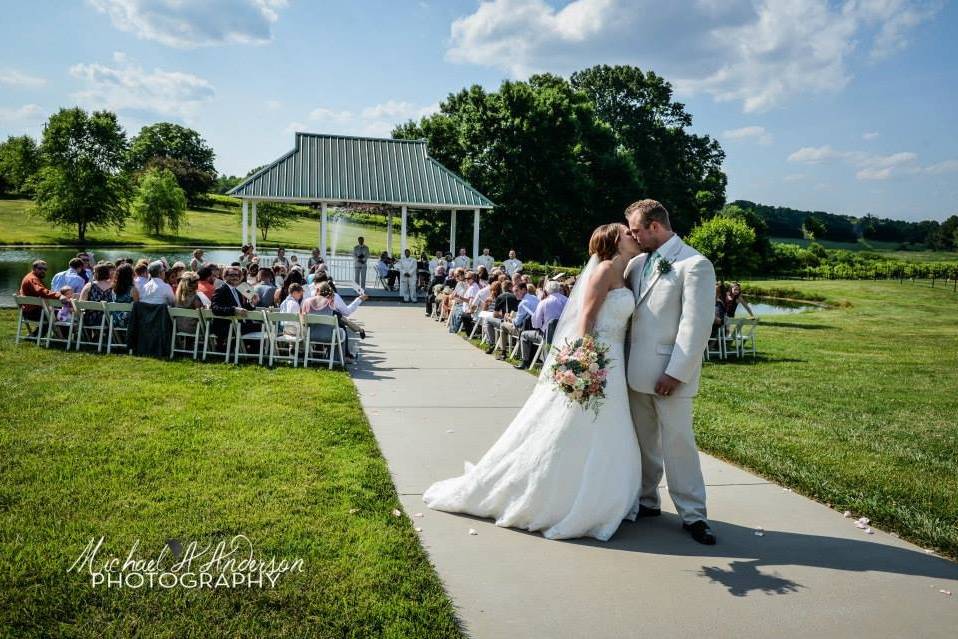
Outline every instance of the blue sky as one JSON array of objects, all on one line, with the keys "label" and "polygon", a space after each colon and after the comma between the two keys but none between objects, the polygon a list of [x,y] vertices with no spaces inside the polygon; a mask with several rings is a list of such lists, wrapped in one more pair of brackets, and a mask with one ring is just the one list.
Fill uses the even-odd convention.
[{"label": "blue sky", "polygon": [[215,149],[219,171],[238,175],[291,149],[294,130],[386,136],[394,123],[432,111],[447,94],[477,83],[493,90],[503,80],[545,70],[563,74],[598,63],[626,63],[652,69],[669,79],[695,119],[694,130],[718,137],[727,151],[728,197],[806,209],[910,219],[941,219],[958,211],[958,43],[958,8],[944,0],[676,0],[666,3],[649,0],[464,0],[319,2],[303,0],[78,0],[74,2],[35,0],[29,3],[6,3],[0,30],[0,134],[40,134],[44,120],[61,105],[114,109],[131,136],[144,124],[166,120],[196,127]]}]

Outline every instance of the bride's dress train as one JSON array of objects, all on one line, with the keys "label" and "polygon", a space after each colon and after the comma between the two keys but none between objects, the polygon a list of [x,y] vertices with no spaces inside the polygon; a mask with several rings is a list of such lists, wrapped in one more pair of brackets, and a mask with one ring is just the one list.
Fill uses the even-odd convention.
[{"label": "bride's dress train", "polygon": [[628,288],[611,289],[598,314],[594,329],[597,338],[608,344],[609,371],[605,398],[598,415],[568,403],[564,395],[555,390],[547,375],[541,376],[534,390],[511,424],[476,465],[467,463],[464,475],[434,483],[422,496],[429,508],[494,518],[496,525],[542,532],[545,537],[553,539],[592,537],[605,541],[613,535],[624,518],[635,519],[641,478],[639,449],[630,414],[624,355],[625,332],[634,307],[634,296]]}]

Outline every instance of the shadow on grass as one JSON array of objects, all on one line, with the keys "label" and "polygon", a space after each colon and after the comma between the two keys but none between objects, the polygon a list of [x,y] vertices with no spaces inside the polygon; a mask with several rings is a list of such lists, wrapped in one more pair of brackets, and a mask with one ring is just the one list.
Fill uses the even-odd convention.
[{"label": "shadow on grass", "polygon": [[708,360],[706,363],[714,366],[749,366],[763,364],[798,363],[807,363],[807,360],[785,357],[778,357],[763,353],[760,353],[753,357],[750,355],[742,358],[736,357],[723,360],[717,359]]},{"label": "shadow on grass", "polygon": [[763,327],[790,328],[809,330],[839,330],[837,327],[823,324],[802,324],[790,322],[785,322],[767,321],[763,320],[759,326]]}]

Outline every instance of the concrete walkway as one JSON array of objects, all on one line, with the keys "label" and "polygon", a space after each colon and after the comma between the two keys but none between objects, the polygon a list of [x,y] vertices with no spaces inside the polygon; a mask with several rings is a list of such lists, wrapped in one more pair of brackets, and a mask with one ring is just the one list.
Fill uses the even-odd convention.
[{"label": "concrete walkway", "polygon": [[[435,480],[461,474],[464,460],[477,461],[509,423],[533,387],[534,377],[493,359],[424,316],[422,306],[369,305],[358,313],[369,334],[354,375],[360,398],[392,473],[405,510],[422,530],[421,539],[471,635],[478,638],[603,637],[958,637],[958,566],[881,532],[868,535],[839,513],[708,455],[702,455],[712,523],[720,543],[712,547],[698,546],[682,530],[666,493],[662,518],[624,523],[611,541],[547,541],[539,535],[495,527],[490,521],[425,509],[420,494]],[[755,535],[756,526],[765,528],[764,536]]]}]

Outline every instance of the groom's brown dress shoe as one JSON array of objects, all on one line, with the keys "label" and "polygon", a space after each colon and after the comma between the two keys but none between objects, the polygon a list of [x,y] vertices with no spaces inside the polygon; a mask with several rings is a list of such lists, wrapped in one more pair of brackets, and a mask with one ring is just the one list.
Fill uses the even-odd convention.
[{"label": "groom's brown dress shoe", "polygon": [[637,518],[657,517],[661,515],[661,509],[659,508],[648,507],[641,505],[640,506],[637,514]]},{"label": "groom's brown dress shoe", "polygon": [[699,520],[689,524],[683,522],[683,529],[687,530],[696,542],[706,545],[714,545],[716,542],[716,538],[712,532],[707,522],[703,520]]}]

